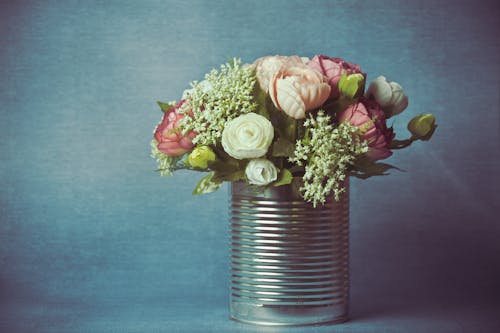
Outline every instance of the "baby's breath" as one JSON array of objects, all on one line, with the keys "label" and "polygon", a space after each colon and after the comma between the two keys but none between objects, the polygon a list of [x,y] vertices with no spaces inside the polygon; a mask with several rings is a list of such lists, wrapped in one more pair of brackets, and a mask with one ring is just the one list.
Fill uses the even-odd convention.
[{"label": "baby's breath", "polygon": [[304,125],[306,129],[306,135],[304,139],[296,141],[294,155],[288,160],[306,168],[303,178],[304,185],[300,188],[305,201],[312,202],[315,207],[320,203],[325,203],[327,197],[333,192],[335,200],[339,200],[340,196],[345,190],[342,185],[346,177],[348,169],[353,163],[356,157],[368,151],[367,141],[360,141],[360,130],[356,127],[351,125],[347,122],[343,122],[336,127],[331,124],[331,118],[321,109],[315,118],[311,116],[305,120]]},{"label": "baby's breath", "polygon": [[241,59],[233,59],[234,62],[221,65],[220,72],[214,69],[205,76],[204,81],[199,83],[195,81],[191,83],[192,88],[186,93],[186,102],[181,112],[185,113],[192,112],[192,117],[185,117],[182,124],[183,132],[194,131],[200,133],[192,140],[196,144],[206,145],[215,144],[220,140],[224,127],[227,122],[240,115],[252,112],[256,107],[253,97],[253,91],[256,80],[253,70],[251,66],[241,66]]}]

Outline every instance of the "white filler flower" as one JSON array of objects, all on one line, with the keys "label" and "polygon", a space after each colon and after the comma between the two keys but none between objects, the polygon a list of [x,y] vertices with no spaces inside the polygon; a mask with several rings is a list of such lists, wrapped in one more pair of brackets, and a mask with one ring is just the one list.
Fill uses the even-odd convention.
[{"label": "white filler flower", "polygon": [[246,176],[250,184],[262,186],[269,184],[277,179],[277,170],[273,163],[266,159],[252,159],[248,164],[245,170]]},{"label": "white filler flower", "polygon": [[[204,93],[207,94],[214,90],[212,83],[206,80],[202,80],[202,81],[198,83],[199,90]],[[192,94],[196,93],[194,88],[190,88],[192,89],[188,89],[184,90],[184,91],[181,98],[184,99],[188,99],[190,98]]]},{"label": "white filler flower", "polygon": [[222,134],[222,145],[225,151],[231,156],[236,159],[255,158],[261,157],[266,154],[274,136],[274,130],[270,121],[264,117],[255,113],[249,113],[240,116],[230,121],[226,124]]},{"label": "white filler flower", "polygon": [[405,94],[401,85],[396,82],[387,80],[385,76],[380,76],[370,83],[370,84],[366,94],[367,97],[373,97],[386,113],[388,117],[401,113],[408,105],[408,98]]}]

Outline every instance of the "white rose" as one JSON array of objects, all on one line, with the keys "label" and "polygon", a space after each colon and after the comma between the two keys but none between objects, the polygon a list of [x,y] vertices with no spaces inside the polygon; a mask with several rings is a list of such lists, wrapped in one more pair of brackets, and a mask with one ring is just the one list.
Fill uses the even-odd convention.
[{"label": "white rose", "polygon": [[264,117],[255,113],[249,113],[240,116],[226,123],[225,127],[222,134],[222,145],[225,151],[231,156],[237,159],[254,158],[260,157],[266,154],[274,136],[274,129],[270,121]]},{"label": "white rose", "polygon": [[405,94],[401,85],[396,82],[391,81],[387,80],[384,76],[380,76],[370,83],[370,84],[366,94],[367,97],[373,97],[378,104],[382,107],[388,117],[401,113],[408,105],[408,98]]},{"label": "white rose", "polygon": [[250,184],[258,185],[261,186],[269,184],[277,179],[277,170],[273,163],[266,159],[252,159],[248,164],[245,170],[246,176]]}]

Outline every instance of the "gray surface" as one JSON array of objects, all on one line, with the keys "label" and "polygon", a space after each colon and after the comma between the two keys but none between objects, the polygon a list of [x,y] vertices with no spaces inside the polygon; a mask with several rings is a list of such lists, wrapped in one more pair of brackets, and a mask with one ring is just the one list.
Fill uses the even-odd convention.
[{"label": "gray surface", "polygon": [[441,304],[429,301],[415,305],[413,300],[399,304],[388,304],[363,300],[363,305],[354,302],[350,321],[339,325],[332,325],[297,327],[286,328],[282,327],[261,327],[239,323],[228,319],[228,312],[225,306],[216,301],[208,305],[209,299],[202,302],[198,300],[143,302],[124,296],[122,301],[116,299],[95,301],[91,304],[47,304],[11,305],[8,309],[0,308],[3,314],[11,317],[10,325],[0,325],[1,332],[72,332],[76,333],[99,332],[270,332],[299,332],[303,333],[322,332],[399,332],[418,333],[497,332],[500,325],[498,317],[500,305],[466,302]]},{"label": "gray surface", "polygon": [[[397,153],[387,161],[405,170],[383,178],[351,182],[351,229],[352,321],[342,326],[320,328],[324,331],[369,332],[497,332],[500,294],[499,151],[499,7],[496,1],[381,1],[253,1],[249,2],[167,1],[0,1],[0,332],[214,332],[259,330],[227,321],[227,189],[204,197],[190,196],[199,175],[181,171],[175,178],[160,179],[148,154],[152,131],[161,115],[154,101],[178,99],[190,80],[199,79],[211,68],[236,55],[247,62],[266,54],[297,54],[311,56],[318,52],[359,63],[370,81],[381,73],[403,84],[410,98],[410,108],[392,124],[399,137],[404,137],[406,121],[419,112],[434,112],[440,123],[433,140]],[[316,332],[317,327],[290,330]]]}]

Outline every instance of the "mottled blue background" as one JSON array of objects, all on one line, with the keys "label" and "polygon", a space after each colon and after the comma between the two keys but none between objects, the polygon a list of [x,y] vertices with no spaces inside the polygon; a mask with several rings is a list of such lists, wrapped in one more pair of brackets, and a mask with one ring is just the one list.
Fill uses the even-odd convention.
[{"label": "mottled blue background", "polygon": [[209,196],[190,196],[199,175],[181,171],[173,178],[159,178],[149,152],[152,130],[162,116],[154,101],[178,99],[190,80],[201,79],[204,73],[235,55],[247,62],[267,54],[328,55],[342,57],[361,65],[370,80],[382,73],[402,84],[410,97],[410,108],[393,122],[400,139],[406,135],[405,123],[417,113],[434,112],[440,124],[432,141],[398,152],[387,161],[407,171],[361,182],[354,179],[351,191],[351,271],[352,275],[351,322],[342,325],[296,329],[291,332],[493,332],[499,328],[500,294],[499,97],[499,5],[492,1],[27,1],[0,1],[0,332],[270,332],[276,329],[260,329],[227,320],[227,188]]}]

